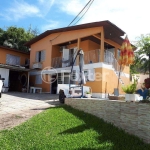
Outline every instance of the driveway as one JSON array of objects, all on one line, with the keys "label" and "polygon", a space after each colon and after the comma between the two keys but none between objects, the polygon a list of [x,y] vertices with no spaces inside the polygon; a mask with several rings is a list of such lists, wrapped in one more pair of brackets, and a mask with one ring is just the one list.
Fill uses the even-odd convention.
[{"label": "driveway", "polygon": [[2,98],[0,98],[0,130],[4,129],[8,129],[20,124],[27,120],[33,116],[39,113],[48,108],[53,107],[60,105],[58,98],[58,95],[50,94],[34,94],[14,92],[7,92],[9,93],[4,93],[2,94]]}]

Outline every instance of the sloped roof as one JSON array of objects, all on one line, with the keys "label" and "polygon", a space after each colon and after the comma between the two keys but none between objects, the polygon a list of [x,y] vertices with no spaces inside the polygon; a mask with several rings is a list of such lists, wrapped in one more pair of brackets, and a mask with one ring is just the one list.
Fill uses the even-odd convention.
[{"label": "sloped roof", "polygon": [[42,39],[51,34],[56,33],[68,31],[77,30],[89,28],[91,28],[103,26],[104,30],[104,35],[106,39],[109,39],[121,45],[123,41],[123,39],[119,36],[122,36],[126,33],[114,24],[107,20],[105,21],[95,22],[84,24],[73,26],[62,28],[60,28],[52,30],[48,30],[36,37],[26,43],[25,42],[25,46],[28,46],[29,47],[36,42]]},{"label": "sloped roof", "polygon": [[8,50],[13,51],[20,53],[26,54],[29,55],[31,53],[29,52],[25,52],[15,49],[4,46],[1,46],[0,44],[0,48]]}]

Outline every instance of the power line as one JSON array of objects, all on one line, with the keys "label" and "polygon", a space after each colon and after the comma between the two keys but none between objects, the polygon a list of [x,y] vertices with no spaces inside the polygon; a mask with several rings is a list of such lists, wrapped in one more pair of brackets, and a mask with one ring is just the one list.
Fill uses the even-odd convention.
[{"label": "power line", "polygon": [[76,19],[84,10],[88,5],[91,1],[91,0],[84,6],[84,7],[78,14],[71,22],[68,26],[70,26]]},{"label": "power line", "polygon": [[[78,13],[78,15],[71,21],[71,23],[69,23],[69,25],[67,27],[69,27],[84,10],[89,4],[91,2],[90,7],[94,0],[92,1],[92,0],[89,0],[89,2],[83,7],[83,9]],[[56,37],[49,41],[52,41],[58,38],[62,34],[62,32],[56,36]],[[85,15],[85,13],[88,11],[89,8],[87,9],[87,11],[84,13],[82,17]],[[78,22],[81,18],[76,23]],[[91,1],[92,1],[92,2]],[[64,30],[65,31],[65,30]]]},{"label": "power line", "polygon": [[78,20],[74,25],[75,25],[82,19],[89,9],[94,1],[94,0],[89,4],[89,6],[85,12]]}]

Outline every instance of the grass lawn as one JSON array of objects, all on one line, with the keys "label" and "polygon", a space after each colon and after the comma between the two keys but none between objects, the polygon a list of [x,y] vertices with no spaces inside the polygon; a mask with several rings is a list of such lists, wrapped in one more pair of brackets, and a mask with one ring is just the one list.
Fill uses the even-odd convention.
[{"label": "grass lawn", "polygon": [[92,115],[77,110],[65,105],[57,107],[48,109],[40,114],[37,115],[28,121],[19,126],[16,127],[10,130],[6,130],[0,131],[0,150],[150,150],[150,145],[143,143],[141,140],[134,136],[130,135],[119,129],[110,124],[106,123],[102,120]]}]

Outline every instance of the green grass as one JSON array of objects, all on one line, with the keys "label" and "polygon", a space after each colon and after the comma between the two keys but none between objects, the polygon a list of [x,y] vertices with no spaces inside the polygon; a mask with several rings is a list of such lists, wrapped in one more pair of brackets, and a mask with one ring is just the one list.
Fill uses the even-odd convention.
[{"label": "green grass", "polygon": [[0,131],[0,150],[150,150],[150,145],[144,143],[138,138],[134,136],[130,135],[119,129],[110,124],[106,123],[102,120],[92,115],[77,110],[65,105],[58,107],[49,109],[33,117],[33,118],[19,126],[16,127],[10,130],[6,130]]}]

